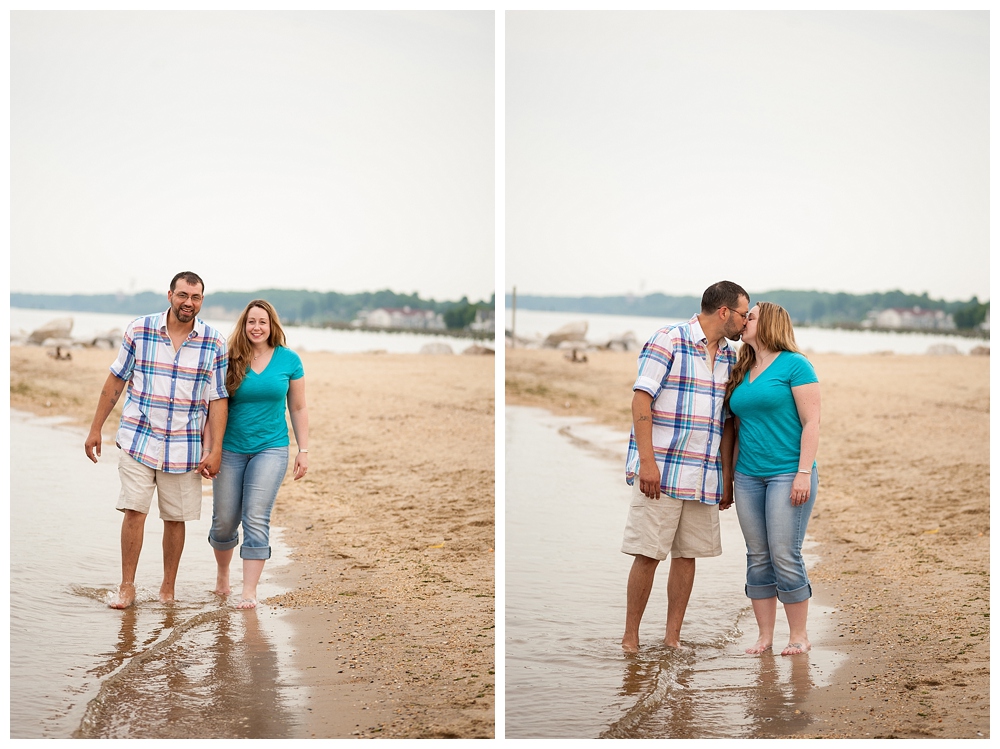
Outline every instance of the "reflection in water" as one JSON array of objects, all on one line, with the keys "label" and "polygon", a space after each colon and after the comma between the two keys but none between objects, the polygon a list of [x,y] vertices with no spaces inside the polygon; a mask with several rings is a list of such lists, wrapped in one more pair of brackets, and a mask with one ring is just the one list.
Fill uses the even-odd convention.
[{"label": "reflection in water", "polygon": [[[684,688],[679,680],[684,670],[694,664],[696,658],[695,651],[689,648],[677,650],[662,645],[644,650],[641,655],[624,655],[625,667],[619,696],[630,698],[631,706],[622,717],[614,722],[601,734],[599,738],[634,738],[646,720],[665,707],[672,710],[678,707],[671,697]],[[669,737],[689,735],[685,732],[678,734],[670,734]]]},{"label": "reflection in water", "polygon": [[[756,637],[739,626],[752,613],[744,594],[745,545],[733,512],[722,515],[723,556],[698,562],[695,583],[682,632],[682,650],[667,649],[662,642],[666,597],[666,574],[657,578],[643,621],[639,654],[623,657],[620,642],[625,610],[625,585],[631,560],[619,551],[628,498],[621,462],[627,437],[581,421],[528,409],[508,407],[506,425],[506,617],[505,730],[508,738],[745,738],[783,736],[806,725],[807,715],[794,713],[813,686],[825,686],[841,656],[829,646],[830,611],[817,603],[811,606],[812,652],[804,656],[760,658],[743,653]],[[786,634],[780,621],[776,641]]]},{"label": "reflection in water", "polygon": [[702,648],[685,648],[679,651],[664,647],[653,648],[625,658],[623,678],[619,696],[631,699],[631,707],[601,734],[601,738],[757,738],[786,736],[806,729],[810,719],[799,708],[814,687],[816,666],[807,655],[783,657],[770,651],[758,657],[740,653],[740,637],[734,636],[728,643],[716,643],[713,654]]},{"label": "reflection in water", "polygon": [[[188,522],[186,547],[181,563],[176,602],[165,606],[156,599],[163,566],[158,550],[162,524],[150,517],[138,573],[137,605],[120,612],[108,608],[120,567],[120,514],[113,507],[120,485],[113,459],[94,465],[82,455],[83,434],[78,430],[60,428],[15,412],[11,416],[10,537],[10,738],[127,737],[242,737],[275,738],[290,736],[306,696],[291,667],[290,634],[283,610],[263,605],[248,613],[225,607],[211,591],[217,566],[206,539],[211,519],[211,495],[205,494],[201,520]],[[279,529],[272,528],[273,567],[288,560]],[[280,591],[274,577],[262,582],[261,600]]]},{"label": "reflection in water", "polygon": [[[297,720],[279,690],[280,676],[276,652],[259,625],[260,611],[244,612],[222,607],[178,622],[173,607],[164,607],[162,625],[137,649],[136,635],[137,609],[123,611],[117,651],[94,670],[106,673],[119,669],[104,681],[97,696],[90,703],[74,738],[291,738]],[[151,645],[164,632],[170,634]]]},{"label": "reflection in water", "polygon": [[[805,729],[809,722],[808,716],[796,707],[803,703],[813,687],[812,668],[808,654],[789,656],[775,655],[772,649],[757,657],[756,687],[746,691],[746,712],[753,735],[788,735]],[[788,674],[783,678],[782,669]]]}]

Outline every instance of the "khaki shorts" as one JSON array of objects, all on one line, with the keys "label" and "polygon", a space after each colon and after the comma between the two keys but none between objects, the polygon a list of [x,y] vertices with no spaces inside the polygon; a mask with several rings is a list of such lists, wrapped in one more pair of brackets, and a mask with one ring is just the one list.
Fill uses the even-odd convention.
[{"label": "khaki shorts", "polygon": [[718,505],[707,505],[695,500],[679,500],[661,493],[660,499],[650,499],[641,493],[637,475],[632,490],[629,512],[621,551],[627,554],[644,556],[663,561],[669,555],[673,557],[698,558],[720,556],[722,552]]},{"label": "khaki shorts", "polygon": [[180,522],[200,519],[202,502],[202,476],[195,471],[184,473],[167,473],[145,466],[121,450],[118,467],[121,484],[121,490],[117,506],[119,511],[132,510],[148,515],[155,487],[160,518],[166,521]]}]

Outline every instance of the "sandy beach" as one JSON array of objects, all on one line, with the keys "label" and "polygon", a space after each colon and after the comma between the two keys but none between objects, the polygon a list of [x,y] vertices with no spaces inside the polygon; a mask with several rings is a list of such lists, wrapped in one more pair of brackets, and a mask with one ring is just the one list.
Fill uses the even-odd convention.
[{"label": "sandy beach", "polygon": [[[809,354],[822,383],[822,425],[818,464],[822,483],[808,533],[819,545],[820,562],[810,573],[817,601],[836,610],[837,648],[849,656],[828,687],[815,688],[800,707],[809,720],[795,738],[989,738],[989,357]],[[572,363],[559,350],[506,350],[506,402],[589,418],[613,428],[629,431],[631,390],[636,368],[636,353],[588,352],[588,363]]]},{"label": "sandy beach", "polygon": [[[283,483],[271,523],[286,529],[285,541],[293,548],[293,563],[283,579],[289,592],[262,602],[290,610],[297,634],[295,650],[301,682],[313,688],[309,722],[302,737],[494,737],[494,703],[494,356],[301,353],[305,369],[310,417],[310,472],[302,481]],[[11,347],[11,407],[43,415],[63,415],[87,428],[115,352],[75,349],[71,361],[54,361],[42,347]],[[121,403],[105,426],[105,446],[112,445]],[[210,552],[190,538],[184,555]]]}]

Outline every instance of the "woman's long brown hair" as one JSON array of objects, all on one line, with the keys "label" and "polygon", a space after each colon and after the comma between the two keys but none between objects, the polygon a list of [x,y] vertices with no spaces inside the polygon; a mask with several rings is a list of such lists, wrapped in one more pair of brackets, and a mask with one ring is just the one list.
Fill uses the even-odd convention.
[{"label": "woman's long brown hair", "polygon": [[[775,351],[786,351],[801,353],[797,346],[790,317],[784,308],[776,304],[768,302],[759,302],[756,335],[758,345],[766,350]],[[733,391],[743,380],[746,374],[756,364],[756,353],[751,345],[744,343],[741,347],[736,363],[731,371],[725,394],[725,402],[727,405]]]},{"label": "woman's long brown hair", "polygon": [[258,308],[266,312],[269,317],[270,329],[268,345],[274,347],[286,345],[285,336],[276,311],[272,305],[266,301],[258,299],[250,302],[241,314],[228,341],[228,355],[229,359],[226,380],[226,389],[230,396],[239,388],[251,364],[253,354],[252,345],[246,333],[246,322],[251,309]]}]

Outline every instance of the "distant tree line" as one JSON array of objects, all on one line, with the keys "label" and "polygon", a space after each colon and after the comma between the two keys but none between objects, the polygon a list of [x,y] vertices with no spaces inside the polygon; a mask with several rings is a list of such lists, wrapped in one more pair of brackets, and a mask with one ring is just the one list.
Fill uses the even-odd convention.
[{"label": "distant tree line", "polygon": [[961,329],[967,329],[974,328],[981,324],[985,319],[989,311],[989,302],[981,303],[978,301],[978,297],[974,296],[971,301],[967,303],[954,312],[954,319],[957,327]]},{"label": "distant tree line", "polygon": [[[749,290],[752,302],[770,301],[785,307],[796,324],[825,325],[862,322],[870,311],[892,308],[908,308],[919,307],[926,310],[942,310],[953,315],[958,328],[972,328],[983,322],[989,309],[989,302],[980,303],[975,295],[970,301],[949,301],[931,299],[926,292],[918,295],[895,291],[859,295],[844,293],[780,290],[759,293]],[[688,318],[700,309],[700,296],[672,296],[657,293],[644,296],[566,297],[517,295],[517,308],[545,311],[631,315],[670,318]],[[512,296],[507,294],[507,306],[512,305]]]},{"label": "distant tree line", "polygon": [[[283,322],[305,325],[322,325],[327,322],[344,323],[352,321],[360,311],[381,308],[409,308],[417,310],[430,310],[443,314],[448,329],[462,329],[475,319],[477,309],[494,309],[494,299],[473,303],[463,296],[459,301],[438,301],[422,298],[417,294],[400,294],[387,290],[351,294],[281,289],[265,289],[247,292],[215,291],[209,289],[205,299],[206,308],[236,315],[253,299],[264,298],[274,306]],[[25,294],[11,292],[10,303],[11,307],[140,315],[167,308],[165,293],[145,292],[127,295],[122,294],[83,295]]]}]

